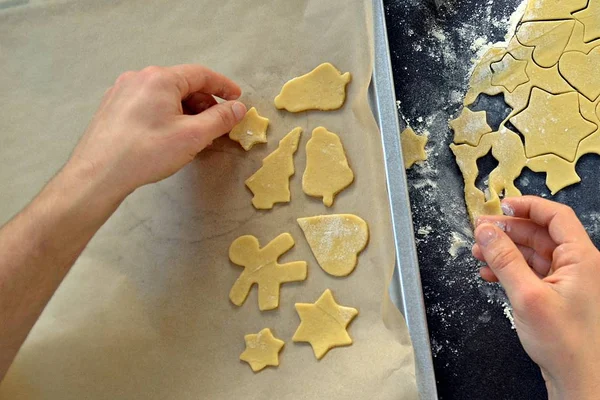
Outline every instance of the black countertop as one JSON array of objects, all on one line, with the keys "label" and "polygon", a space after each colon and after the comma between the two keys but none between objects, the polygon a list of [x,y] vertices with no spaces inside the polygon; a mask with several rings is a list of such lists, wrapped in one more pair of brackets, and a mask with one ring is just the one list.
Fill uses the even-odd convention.
[{"label": "black countertop", "polygon": [[[445,0],[445,9],[437,10],[433,0],[385,0],[388,31],[400,116],[419,132],[429,131],[429,161],[408,171],[415,232],[440,399],[546,399],[547,395],[539,369],[525,353],[509,320],[510,307],[502,289],[496,284],[485,283],[478,276],[479,264],[471,257],[469,248],[456,246],[455,258],[450,253],[452,243],[472,242],[464,204],[462,179],[449,148],[452,138],[447,122],[459,111],[473,59],[481,44],[503,40],[509,18],[521,0]],[[600,166],[599,156],[591,155],[583,158],[577,168],[583,183],[567,188],[552,198],[544,185],[545,175],[526,170],[516,183],[523,193],[541,195],[574,206],[597,246],[600,242],[600,202],[597,170]],[[481,108],[498,110],[494,119],[499,120],[503,107],[484,97]],[[489,159],[483,159],[481,167],[490,171]]]}]

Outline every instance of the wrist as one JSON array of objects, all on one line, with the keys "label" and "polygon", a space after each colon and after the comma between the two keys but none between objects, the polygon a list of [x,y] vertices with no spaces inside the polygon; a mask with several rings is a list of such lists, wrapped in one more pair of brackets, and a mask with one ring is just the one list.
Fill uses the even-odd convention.
[{"label": "wrist", "polygon": [[599,371],[592,370],[588,370],[584,373],[575,373],[571,372],[567,378],[562,380],[556,379],[547,379],[546,384],[549,400],[592,400],[597,399],[600,392],[600,382]]}]

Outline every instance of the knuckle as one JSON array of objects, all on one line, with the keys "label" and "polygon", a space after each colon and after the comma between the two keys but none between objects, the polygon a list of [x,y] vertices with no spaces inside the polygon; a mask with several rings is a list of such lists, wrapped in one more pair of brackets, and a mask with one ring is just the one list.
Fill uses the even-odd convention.
[{"label": "knuckle", "polygon": [[514,263],[517,262],[518,258],[517,254],[509,248],[502,247],[504,248],[499,248],[492,254],[488,263],[492,269],[500,271],[508,267]]},{"label": "knuckle", "polygon": [[235,117],[231,108],[217,108],[219,109],[215,109],[215,111],[220,122],[225,126],[233,126],[235,122]]},{"label": "knuckle", "polygon": [[537,288],[526,288],[519,292],[515,300],[519,305],[521,307],[528,309],[532,309],[537,310],[544,301],[544,292]]},{"label": "knuckle", "polygon": [[578,244],[574,243],[567,243],[559,246],[554,250],[553,255],[553,260],[556,265],[561,266],[571,265],[572,264],[577,263],[580,257],[582,250]]},{"label": "knuckle", "polygon": [[125,81],[131,78],[135,75],[135,72],[133,71],[127,71],[123,73],[119,75],[120,76],[116,79],[115,84],[116,85],[122,84]]},{"label": "knuckle", "polygon": [[150,66],[145,68],[140,72],[140,76],[143,80],[143,82],[151,86],[163,84],[168,78],[168,74],[165,69],[157,66]]}]

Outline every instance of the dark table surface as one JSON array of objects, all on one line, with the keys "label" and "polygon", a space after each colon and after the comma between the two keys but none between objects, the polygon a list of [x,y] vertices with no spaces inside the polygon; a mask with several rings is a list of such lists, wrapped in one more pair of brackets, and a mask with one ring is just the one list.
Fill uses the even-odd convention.
[{"label": "dark table surface", "polygon": [[[429,133],[429,161],[408,171],[415,232],[438,388],[440,399],[546,399],[547,395],[539,369],[528,357],[521,346],[509,319],[511,309],[502,289],[496,284],[485,283],[478,276],[478,263],[471,257],[469,248],[460,246],[461,242],[472,243],[471,232],[465,209],[461,176],[448,147],[452,140],[452,134],[447,124],[459,111],[474,58],[481,44],[503,40],[506,33],[508,19],[521,0],[445,0],[445,8],[437,9],[433,0],[385,0],[388,30],[399,112],[402,118],[418,131]],[[569,187],[552,197],[544,184],[545,174],[537,174],[526,169],[516,184],[524,194],[537,194],[571,205],[585,224],[596,245],[600,243],[600,202],[597,171],[600,166],[600,157],[591,154],[580,161],[577,169],[583,183]],[[490,111],[488,118],[499,123],[505,110],[503,103],[494,98],[482,98],[478,107]],[[493,166],[487,157],[480,165],[488,173]],[[450,254],[452,243],[458,243],[454,256]]]}]

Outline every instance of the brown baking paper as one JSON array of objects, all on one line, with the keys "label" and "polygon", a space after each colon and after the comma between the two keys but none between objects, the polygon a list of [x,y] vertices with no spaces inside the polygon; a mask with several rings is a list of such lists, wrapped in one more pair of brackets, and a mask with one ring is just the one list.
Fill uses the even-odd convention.
[{"label": "brown baking paper", "polygon": [[[133,193],[92,240],[46,309],[0,387],[1,399],[412,399],[417,398],[412,350],[403,317],[384,300],[394,260],[380,136],[366,100],[373,65],[370,0],[152,1],[39,1],[8,2],[0,13],[0,223],[7,220],[25,205],[65,162],[98,105],[103,94],[121,72],[155,64],[202,63],[235,79],[244,90],[243,101],[271,120],[268,145],[258,145],[249,152],[223,137],[182,171],[160,183],[143,187]],[[282,285],[280,308],[260,313],[255,288],[242,308],[234,306],[228,299],[229,290],[242,270],[228,261],[228,247],[238,235],[255,234],[263,245],[285,231],[291,233],[297,244],[281,261],[306,260],[310,266],[307,281]],[[295,219],[325,213],[356,213],[370,224],[371,240],[354,273],[342,279],[329,276],[318,266]],[[339,195],[331,209],[302,193],[301,178],[305,164],[305,147],[312,130],[321,125],[340,135],[357,179]],[[340,111],[293,114],[275,109],[272,102],[285,81],[307,72],[326,60],[353,76],[345,106]],[[340,305],[358,308],[360,313],[348,330],[355,344],[333,350],[317,362],[309,345],[290,341],[299,323],[294,302],[313,302],[329,287]],[[255,210],[243,181],[260,167],[262,159],[277,147],[278,141],[297,125],[305,129],[295,159],[297,173],[291,180],[292,201],[265,212]],[[244,347],[244,335],[267,327],[287,343],[280,355],[280,366],[255,373],[238,358]]]}]

